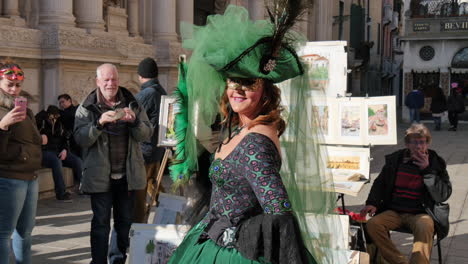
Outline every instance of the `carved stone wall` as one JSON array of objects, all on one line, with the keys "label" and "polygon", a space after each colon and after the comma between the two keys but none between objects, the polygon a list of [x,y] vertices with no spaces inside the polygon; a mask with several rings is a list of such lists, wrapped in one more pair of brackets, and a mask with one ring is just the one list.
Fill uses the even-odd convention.
[{"label": "carved stone wall", "polygon": [[115,7],[109,6],[106,8],[105,15],[106,27],[108,32],[118,34],[127,35],[128,37],[127,23],[127,19],[128,17],[126,13],[126,9],[121,8],[119,7]]}]

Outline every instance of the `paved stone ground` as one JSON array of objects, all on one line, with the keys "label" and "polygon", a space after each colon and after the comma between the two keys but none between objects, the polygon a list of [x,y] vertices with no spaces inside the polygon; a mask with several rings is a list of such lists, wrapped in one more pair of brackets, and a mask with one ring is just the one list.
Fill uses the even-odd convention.
[{"label": "paved stone ground", "polygon": [[[65,203],[59,202],[54,199],[45,199],[40,201],[38,206],[37,223],[33,233],[33,264],[86,264],[90,262],[89,230],[91,217],[90,202],[88,196],[74,196],[74,203]],[[464,177],[468,177],[468,124],[461,124],[458,132],[434,131],[432,148],[436,150],[447,161],[449,173],[453,184],[453,194],[449,201],[451,208],[450,218],[451,226],[449,237],[442,241],[442,251],[444,263],[451,264],[457,264],[468,263],[468,188]],[[371,165],[371,174],[372,180],[376,177],[384,163],[384,155],[403,147],[402,135],[407,125],[400,125],[398,131],[399,144],[395,146],[378,146],[372,147],[371,154],[373,158]],[[358,212],[366,198],[371,185],[367,184],[358,197],[345,196],[347,208]],[[398,233],[391,236],[402,251],[409,254],[412,242],[412,236]],[[437,254],[434,250],[432,263],[437,263]],[[427,125],[432,129],[432,124]]]}]

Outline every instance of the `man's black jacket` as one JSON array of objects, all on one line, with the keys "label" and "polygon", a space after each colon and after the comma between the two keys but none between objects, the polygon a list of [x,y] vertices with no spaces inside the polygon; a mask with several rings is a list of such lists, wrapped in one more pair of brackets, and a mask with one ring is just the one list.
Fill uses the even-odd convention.
[{"label": "man's black jacket", "polygon": [[[424,179],[425,191],[424,191],[422,204],[426,211],[431,211],[427,214],[432,215],[435,203],[444,202],[449,198],[452,192],[452,188],[447,170],[445,161],[433,150],[429,150],[429,167],[420,172]],[[377,214],[387,210],[391,202],[398,168],[403,161],[403,158],[407,149],[401,149],[385,157],[385,164],[381,172],[373,184],[365,205],[374,205],[377,209]],[[439,225],[443,224],[434,219],[436,228],[437,229]]]}]

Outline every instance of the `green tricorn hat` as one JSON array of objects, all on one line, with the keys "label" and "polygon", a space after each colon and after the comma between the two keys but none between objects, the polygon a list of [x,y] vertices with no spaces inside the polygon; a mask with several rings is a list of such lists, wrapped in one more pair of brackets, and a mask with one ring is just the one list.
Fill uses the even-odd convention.
[{"label": "green tricorn hat", "polygon": [[299,34],[289,31],[289,27],[282,32],[274,22],[265,20],[250,21],[246,8],[232,5],[226,9],[225,15],[216,15],[208,17],[206,26],[194,28],[190,39],[184,41],[184,47],[194,50],[194,53],[202,54],[201,59],[225,77],[248,78],[264,78],[276,83],[295,77],[304,73],[302,64],[293,47],[304,40]]},{"label": "green tricorn hat", "polygon": [[270,80],[274,83],[278,83],[295,77],[304,73],[302,65],[294,49],[288,46],[282,47],[279,51],[278,56],[271,56],[272,52],[272,45],[270,37],[266,37],[259,40],[252,46],[248,48],[236,58],[222,68],[218,69],[217,65],[211,65],[219,71],[224,73],[227,77],[246,78],[262,78]]}]

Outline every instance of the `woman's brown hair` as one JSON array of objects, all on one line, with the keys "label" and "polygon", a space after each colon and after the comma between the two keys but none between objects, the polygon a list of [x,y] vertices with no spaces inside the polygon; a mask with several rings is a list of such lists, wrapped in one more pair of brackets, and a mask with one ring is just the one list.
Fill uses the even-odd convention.
[{"label": "woman's brown hair", "polygon": [[[279,137],[283,133],[286,127],[286,122],[282,119],[281,114],[284,108],[280,105],[281,99],[281,92],[279,88],[270,81],[265,79],[257,79],[257,82],[263,81],[263,92],[261,102],[260,101],[261,106],[258,112],[258,116],[249,124],[248,128],[252,127],[259,124],[268,125],[273,125],[277,129]],[[227,88],[226,89],[221,100],[220,110],[223,115],[222,125],[228,122],[229,116],[230,111],[232,111],[229,104],[229,99],[226,92]],[[239,125],[239,118],[238,114],[234,112],[231,121],[230,120],[232,126]]]}]

